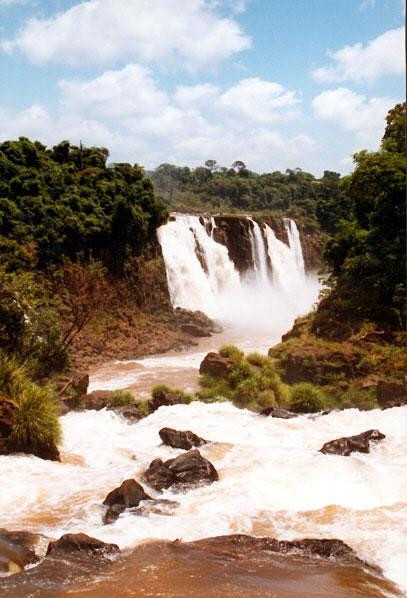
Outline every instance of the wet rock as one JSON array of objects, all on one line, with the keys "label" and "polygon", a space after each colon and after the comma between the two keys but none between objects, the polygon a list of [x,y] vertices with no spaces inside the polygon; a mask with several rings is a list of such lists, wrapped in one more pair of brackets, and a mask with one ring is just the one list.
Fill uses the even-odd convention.
[{"label": "wet rock", "polygon": [[173,459],[169,459],[164,464],[161,459],[156,459],[151,463],[144,476],[147,482],[158,491],[171,486],[187,486],[200,484],[202,483],[209,484],[219,479],[218,473],[212,463],[203,457],[196,448]]},{"label": "wet rock", "polygon": [[72,383],[72,387],[76,393],[77,395],[82,396],[87,394],[87,390],[89,385],[89,374],[85,374],[73,379]]},{"label": "wet rock", "polygon": [[171,406],[177,404],[183,404],[185,401],[182,395],[175,392],[164,390],[156,391],[155,390],[154,395],[149,402],[150,411],[153,412],[162,406]]},{"label": "wet rock", "polygon": [[369,430],[361,434],[349,437],[344,437],[325,443],[319,451],[325,454],[333,454],[347,456],[354,452],[370,453],[370,442],[372,441],[376,442],[385,438],[385,435],[375,429],[373,430]]},{"label": "wet rock", "polygon": [[226,378],[233,368],[233,361],[229,358],[223,357],[219,354],[215,352],[209,352],[201,363],[199,371],[200,374],[208,374],[214,377],[221,378]]},{"label": "wet rock", "polygon": [[128,479],[123,482],[120,487],[116,488],[107,495],[102,503],[108,507],[103,517],[103,522],[106,524],[113,523],[126,508],[133,507],[137,507],[142,500],[151,500],[150,496],[146,494],[142,486],[135,479]]},{"label": "wet rock", "polygon": [[407,402],[407,388],[406,384],[392,382],[390,381],[380,380],[377,385],[377,400],[379,404],[383,408],[388,408],[405,405]]},{"label": "wet rock", "polygon": [[106,409],[114,411],[118,415],[124,418],[130,423],[135,423],[146,416],[146,414],[140,412],[137,404],[133,404],[131,405],[126,405],[118,407],[113,407],[111,406]]},{"label": "wet rock", "polygon": [[349,546],[340,540],[334,539],[304,539],[291,541],[279,540],[267,537],[256,537],[240,534],[221,536],[199,540],[192,544],[204,547],[211,552],[218,553],[225,553],[236,556],[244,555],[245,557],[253,553],[264,551],[285,554],[293,554],[310,557],[318,557],[329,560],[334,559],[338,562],[360,564],[364,563]]},{"label": "wet rock", "polygon": [[141,516],[147,516],[151,514],[157,514],[167,516],[169,516],[173,514],[175,510],[179,505],[178,501],[174,501],[165,499],[154,499],[149,501],[144,504],[130,510],[131,512]]},{"label": "wet rock", "polygon": [[196,448],[164,463],[175,475],[176,479],[176,483],[195,484],[202,482],[211,483],[218,480],[219,478],[217,471],[210,461],[204,458]]},{"label": "wet rock", "polygon": [[83,533],[71,534],[69,533],[64,535],[58,540],[49,543],[47,555],[51,554],[53,555],[63,553],[82,552],[100,555],[106,555],[120,552],[119,547],[115,544],[109,544],[89,536]]},{"label": "wet rock", "polygon": [[134,479],[128,479],[123,482],[120,487],[116,488],[107,495],[103,502],[104,505],[111,506],[117,504],[123,505],[126,507],[133,507],[138,505],[141,500],[149,500],[151,497],[146,494],[142,486]]},{"label": "wet rock", "polygon": [[144,478],[149,485],[157,491],[161,491],[170,487],[175,481],[175,476],[173,472],[165,465],[161,459],[157,458],[152,461],[149,467],[144,474]]},{"label": "wet rock", "polygon": [[164,444],[171,447],[189,450],[193,447],[198,447],[208,442],[206,440],[198,436],[190,431],[178,431],[174,429],[168,428],[162,428],[159,432],[159,436]]},{"label": "wet rock", "polygon": [[277,408],[270,407],[263,409],[260,413],[260,415],[266,416],[270,416],[274,418],[286,419],[290,419],[298,416],[298,414],[291,412],[288,410],[281,408]]},{"label": "wet rock", "polygon": [[211,336],[214,333],[218,333],[222,331],[222,328],[219,323],[212,320],[204,313],[200,311],[192,311],[177,307],[174,311],[174,319],[180,330],[192,336],[201,337]]},{"label": "wet rock", "polygon": [[253,262],[252,241],[251,232],[252,224],[248,218],[235,216],[214,216],[215,226],[213,233],[213,237],[215,241],[222,244],[227,248],[229,256],[237,270],[242,274],[246,272],[252,268]]},{"label": "wet rock", "polygon": [[14,573],[19,571],[27,565],[35,563],[39,561],[45,555],[48,543],[48,540],[42,535],[24,531],[9,531],[0,527],[0,572],[5,573]]},{"label": "wet rock", "polygon": [[210,335],[206,329],[202,327],[195,324],[182,324],[180,327],[181,331],[196,337],[205,337],[210,336]]}]

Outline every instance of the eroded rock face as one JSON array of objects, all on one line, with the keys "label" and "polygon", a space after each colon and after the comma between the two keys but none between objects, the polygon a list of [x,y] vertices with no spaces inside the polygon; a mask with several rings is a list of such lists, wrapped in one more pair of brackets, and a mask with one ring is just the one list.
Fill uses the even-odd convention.
[{"label": "eroded rock face", "polygon": [[192,336],[199,337],[203,337],[210,336],[214,333],[218,333],[222,331],[220,324],[212,320],[204,313],[200,311],[192,311],[178,307],[174,311],[174,320],[182,332],[184,332]]},{"label": "eroded rock face", "polygon": [[89,536],[83,533],[71,534],[69,533],[64,535],[57,541],[50,542],[48,548],[47,555],[54,554],[83,552],[100,555],[104,555],[121,552],[119,548],[116,544],[109,544]]},{"label": "eroded rock face", "polygon": [[137,507],[142,500],[151,500],[151,497],[145,493],[144,489],[135,479],[128,479],[123,482],[120,487],[116,488],[107,495],[103,502],[108,508],[103,519],[104,523],[111,523],[117,519],[120,514],[127,508],[132,507]]},{"label": "eroded rock face", "polygon": [[252,250],[251,237],[250,233],[252,224],[248,219],[234,216],[214,216],[216,226],[213,231],[213,236],[216,242],[223,244],[228,250],[229,256],[238,271],[243,274],[252,268],[253,261]]},{"label": "eroded rock face", "polygon": [[298,414],[294,413],[282,408],[277,408],[270,407],[263,409],[260,413],[260,415],[266,416],[270,416],[274,418],[285,419],[290,419],[298,416]]},{"label": "eroded rock face", "polygon": [[233,361],[226,357],[222,357],[219,353],[213,352],[209,352],[201,363],[199,371],[200,374],[208,374],[214,377],[221,378],[226,378],[233,368]]},{"label": "eroded rock face", "polygon": [[158,491],[171,486],[184,486],[197,485],[202,483],[209,484],[219,479],[218,473],[212,463],[203,457],[196,448],[173,459],[168,460],[164,463],[161,459],[155,459],[150,465],[144,475],[147,482]]},{"label": "eroded rock face", "polygon": [[380,380],[377,385],[377,398],[379,405],[383,408],[388,408],[405,405],[407,402],[407,388],[406,384],[398,383],[393,382],[389,381]]},{"label": "eroded rock face", "polygon": [[198,436],[190,431],[178,431],[174,429],[168,428],[163,428],[159,431],[159,435],[164,445],[170,446],[174,448],[178,448],[188,450],[192,449],[194,447],[198,447],[208,442],[206,440]]},{"label": "eroded rock face", "polygon": [[370,453],[370,442],[372,441],[376,442],[385,438],[385,435],[375,429],[373,430],[369,430],[361,434],[349,437],[344,437],[325,443],[319,451],[325,454],[331,454],[348,456],[353,452]]}]

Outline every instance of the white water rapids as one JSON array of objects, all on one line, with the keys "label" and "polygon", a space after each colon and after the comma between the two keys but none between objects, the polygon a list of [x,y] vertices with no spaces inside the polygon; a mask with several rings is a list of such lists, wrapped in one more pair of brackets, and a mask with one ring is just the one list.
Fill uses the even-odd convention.
[{"label": "white water rapids", "polygon": [[[318,538],[340,538],[356,550],[359,556],[382,567],[385,574],[407,591],[407,504],[406,453],[407,407],[363,412],[353,409],[322,416],[302,416],[289,420],[269,419],[226,403],[209,404],[195,403],[162,408],[134,425],[128,423],[109,410],[70,413],[61,418],[63,430],[62,463],[48,462],[29,455],[0,456],[0,475],[3,482],[0,497],[0,527],[38,531],[54,538],[68,532],[82,532],[127,548],[149,539],[182,539],[186,541],[222,534],[241,533],[285,539]],[[166,265],[169,288],[174,305],[201,310],[222,321],[226,332],[203,341],[194,352],[156,356],[137,361],[112,364],[93,373],[90,389],[134,387],[147,389],[179,371],[185,388],[187,371],[193,379],[205,352],[232,341],[246,351],[257,350],[264,352],[288,330],[296,316],[309,310],[317,297],[319,287],[316,277],[305,273],[299,233],[293,221],[285,221],[289,246],[278,240],[271,228],[252,221],[251,238],[253,269],[244,277],[239,276],[224,246],[214,240],[212,219],[203,224],[196,216],[178,216],[158,231]],[[123,513],[114,524],[102,526],[102,502],[107,493],[129,478],[136,478],[154,498],[159,495],[142,482],[142,473],[154,457],[171,458],[183,452],[161,445],[158,430],[166,426],[182,430],[189,429],[212,442],[199,449],[218,469],[220,481],[179,495],[168,490],[159,496],[180,502],[172,515]],[[370,454],[353,453],[349,458],[318,453],[325,441],[355,434],[377,427],[387,438],[373,447]],[[195,252],[199,243],[201,262]]]},{"label": "white water rapids", "polygon": [[[62,463],[49,462],[30,456],[12,456],[0,458],[1,479],[5,481],[0,498],[0,528],[36,530],[55,537],[67,532],[84,532],[124,548],[152,538],[191,540],[220,534],[243,533],[287,539],[310,537],[342,539],[356,550],[359,556],[382,567],[386,575],[407,590],[407,547],[404,541],[407,524],[407,478],[400,475],[407,470],[406,443],[406,408],[360,412],[354,409],[314,417],[303,416],[290,420],[266,418],[245,410],[240,410],[228,403],[206,404],[198,403],[162,408],[136,424],[128,424],[110,411],[70,413],[62,418],[64,441],[62,447]],[[102,526],[102,502],[107,493],[126,479],[133,477],[142,482],[142,473],[154,457],[169,458],[184,452],[161,445],[158,430],[166,425],[182,430],[189,429],[214,443],[201,447],[201,453],[212,461],[219,473],[220,481],[179,495],[167,490],[160,497],[179,501],[174,514],[141,516],[125,512],[113,525]],[[377,427],[387,438],[372,448],[370,454],[355,453],[348,457],[325,455],[317,452],[325,441],[360,432]],[[152,496],[159,496],[146,485],[146,489]]]}]

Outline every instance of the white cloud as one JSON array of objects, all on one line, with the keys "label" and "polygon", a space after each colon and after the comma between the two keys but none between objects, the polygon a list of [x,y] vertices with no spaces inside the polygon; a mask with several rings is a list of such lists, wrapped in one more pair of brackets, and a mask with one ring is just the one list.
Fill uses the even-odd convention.
[{"label": "white cloud", "polygon": [[362,11],[375,8],[375,0],[363,0],[358,8]]},{"label": "white cloud", "polygon": [[205,104],[213,100],[213,98],[219,94],[219,88],[211,84],[199,84],[194,86],[181,86],[177,87],[174,97],[176,103],[182,106],[195,106]]},{"label": "white cloud", "polygon": [[277,122],[284,120],[299,100],[295,93],[274,82],[257,79],[244,79],[225,91],[209,83],[178,87],[172,96],[162,91],[146,67],[129,63],[124,69],[107,71],[92,80],[64,80],[59,83],[60,94],[59,114],[51,115],[38,105],[19,112],[0,112],[0,139],[11,138],[23,135],[52,144],[66,138],[77,144],[81,139],[85,144],[104,145],[110,149],[112,161],[140,162],[149,168],[170,161],[180,164],[199,165],[212,156],[221,164],[229,165],[239,158],[251,168],[258,171],[307,165],[304,157],[316,152],[316,144],[311,137],[299,133],[284,135],[275,127]]},{"label": "white cloud", "polygon": [[334,90],[327,90],[318,95],[312,102],[315,116],[319,119],[333,122],[345,130],[355,132],[360,148],[371,149],[376,149],[383,134],[385,117],[388,111],[397,101],[392,97],[374,97],[370,99],[347,88],[340,87]]},{"label": "white cloud", "polygon": [[386,32],[369,42],[365,46],[361,43],[345,47],[333,53],[328,53],[333,62],[329,65],[315,69],[312,73],[312,77],[318,82],[340,82],[345,81],[372,82],[382,75],[403,75],[405,71],[404,52],[404,28],[397,28]]},{"label": "white cloud", "polygon": [[99,65],[113,64],[119,60],[136,60],[143,63],[174,64],[190,70],[205,67],[212,67],[235,53],[250,47],[250,41],[233,19],[220,17],[207,0],[92,0],[77,4],[66,11],[44,20],[34,18],[27,21],[14,40],[2,42],[3,49],[9,52],[19,48],[33,64],[43,64],[49,62],[80,66],[88,64]]},{"label": "white cloud", "polygon": [[218,100],[217,104],[228,116],[243,119],[257,123],[274,123],[297,115],[291,108],[299,102],[296,92],[287,90],[281,85],[277,83],[263,80],[256,77],[243,79],[236,85],[232,87],[221,95]]},{"label": "white cloud", "polygon": [[62,94],[62,104],[64,112],[73,112],[85,117],[124,117],[128,115],[137,116],[146,114],[156,113],[167,105],[167,94],[158,90],[150,72],[148,68],[135,64],[128,64],[122,70],[107,71],[98,77],[88,81],[78,80],[63,80],[58,83]]}]

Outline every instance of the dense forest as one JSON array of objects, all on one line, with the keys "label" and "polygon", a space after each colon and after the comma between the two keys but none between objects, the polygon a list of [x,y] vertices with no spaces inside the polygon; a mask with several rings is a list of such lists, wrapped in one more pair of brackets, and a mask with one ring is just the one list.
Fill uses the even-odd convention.
[{"label": "dense forest", "polygon": [[340,219],[347,216],[349,208],[349,199],[343,188],[341,177],[337,172],[325,171],[323,176],[319,179],[299,168],[293,170],[289,169],[283,173],[278,171],[270,173],[258,174],[249,170],[242,161],[235,161],[230,168],[219,166],[215,160],[206,160],[205,165],[193,169],[167,164],[162,164],[148,174],[152,181],[156,192],[162,196],[173,211],[207,212],[252,213],[272,212],[300,219],[308,226],[331,233],[335,231]]}]

